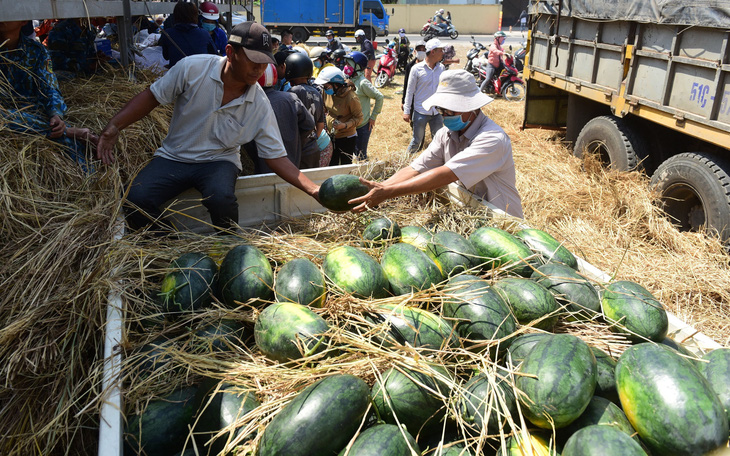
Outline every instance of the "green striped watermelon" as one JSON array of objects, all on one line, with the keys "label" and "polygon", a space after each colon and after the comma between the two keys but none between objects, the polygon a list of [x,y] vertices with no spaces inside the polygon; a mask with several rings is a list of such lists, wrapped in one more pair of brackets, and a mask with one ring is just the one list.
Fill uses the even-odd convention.
[{"label": "green striped watermelon", "polygon": [[349,450],[343,449],[338,456],[375,456],[411,456],[414,454],[420,455],[421,451],[416,441],[407,430],[399,428],[396,424],[380,424],[367,429],[357,436]]},{"label": "green striped watermelon", "polygon": [[618,404],[618,395],[615,382],[615,371],[616,361],[605,352],[595,347],[590,347],[597,361],[597,382],[595,394],[612,401]]},{"label": "green striped watermelon", "polygon": [[504,278],[494,282],[493,287],[510,307],[518,322],[523,325],[531,325],[536,328],[551,331],[557,322],[559,305],[550,291],[535,281],[524,278]]},{"label": "green striped watermelon", "polygon": [[250,333],[241,321],[225,319],[206,326],[195,332],[191,338],[187,351],[198,353],[227,352],[232,352],[239,348],[244,347],[246,340],[250,337]]},{"label": "green striped watermelon", "polygon": [[538,342],[553,335],[549,333],[525,333],[513,339],[508,349],[508,353],[510,357],[513,366],[518,366],[532,349]]},{"label": "green striped watermelon", "polygon": [[273,271],[268,260],[258,248],[248,245],[240,245],[231,249],[224,258],[220,266],[219,274],[220,298],[228,307],[235,307],[240,303],[244,303],[252,299],[260,305],[261,301],[270,301],[273,297]]},{"label": "green striped watermelon", "polygon": [[433,350],[438,350],[448,347],[459,347],[458,337],[451,325],[433,313],[419,308],[398,304],[379,304],[374,311],[366,315],[367,320],[376,323],[388,322],[387,336],[383,341],[385,346],[390,346],[394,343]]},{"label": "green striped watermelon", "polygon": [[326,300],[326,286],[324,276],[320,270],[314,263],[307,259],[303,258],[299,258],[287,261],[277,273],[274,288],[276,300],[282,302],[292,302],[317,308],[321,308]]},{"label": "green striped watermelon", "polygon": [[292,456],[335,455],[344,448],[355,435],[370,404],[370,391],[366,383],[359,378],[348,374],[335,374],[318,381],[303,390],[277,414],[264,430],[258,445],[256,456]]},{"label": "green striped watermelon", "polygon": [[516,387],[526,395],[520,398],[524,415],[536,426],[546,429],[565,427],[581,415],[588,405],[596,387],[596,360],[588,346],[576,336],[560,334],[542,340],[529,352],[520,366],[516,378]]},{"label": "green striped watermelon", "polygon": [[515,236],[520,239],[534,252],[540,254],[545,262],[557,262],[565,264],[574,269],[578,269],[578,263],[576,257],[558,241],[548,233],[544,231],[532,228],[527,228],[516,232]]},{"label": "green striped watermelon", "polygon": [[581,429],[571,436],[566,443],[562,452],[562,456],[605,456],[609,455],[624,456],[647,456],[647,454],[636,441],[631,438],[623,431],[609,426],[593,425]]},{"label": "green striped watermelon", "polygon": [[455,232],[451,231],[442,231],[435,234],[432,238],[431,242],[427,244],[426,252],[439,268],[444,276],[448,277],[468,271],[479,266],[481,262],[478,258],[478,255],[472,243],[462,236]]},{"label": "green striped watermelon", "polygon": [[323,182],[320,187],[318,197],[321,204],[326,208],[332,211],[339,212],[349,211],[355,206],[348,203],[349,200],[362,196],[368,193],[369,189],[365,184],[361,183],[359,177],[347,174],[338,174],[330,177]]},{"label": "green striped watermelon", "polygon": [[175,342],[169,339],[165,335],[160,335],[152,341],[136,350],[129,360],[135,360],[135,367],[139,376],[144,378],[159,374],[159,372],[174,372],[177,368],[173,362],[173,358],[169,351],[176,346]]},{"label": "green striped watermelon", "polygon": [[548,263],[537,268],[531,278],[539,283],[549,290],[560,304],[566,305],[571,317],[575,319],[591,319],[596,318],[601,306],[599,294],[591,282],[568,266],[560,263]]},{"label": "green striped watermelon", "polygon": [[676,341],[670,337],[665,337],[660,343],[666,346],[671,348],[689,359],[699,369],[703,363],[699,360],[697,356],[684,346]]},{"label": "green striped watermelon", "polygon": [[321,352],[327,348],[327,340],[325,333],[329,330],[329,326],[324,319],[309,308],[296,303],[283,302],[272,304],[262,311],[256,320],[254,331],[256,344],[262,352],[269,358],[280,362],[284,362],[314,355]]},{"label": "green striped watermelon", "polygon": [[406,226],[401,228],[401,242],[410,244],[424,251],[426,250],[427,244],[431,241],[433,234],[428,230],[426,228],[414,226]]},{"label": "green striped watermelon", "polygon": [[483,432],[490,435],[498,434],[500,430],[510,428],[506,421],[507,416],[517,417],[517,407],[514,392],[511,385],[502,374],[491,374],[481,373],[472,377],[464,386],[464,391],[459,400],[459,410],[464,423],[473,424],[476,428],[475,434],[479,435]]},{"label": "green striped watermelon", "polygon": [[503,230],[493,227],[480,227],[471,234],[469,238],[480,258],[480,262],[483,264],[482,268],[487,271],[503,267],[521,276],[529,276],[533,270],[533,253],[527,246],[514,236]]},{"label": "green striped watermelon", "polygon": [[719,399],[710,385],[689,360],[667,347],[650,343],[642,343],[628,348],[619,358],[616,369],[616,383],[622,407],[630,422],[653,453],[658,454],[687,455],[704,454],[726,444],[729,432],[727,415]]},{"label": "green striped watermelon", "polygon": [[216,263],[207,255],[200,253],[187,253],[172,261],[169,267],[171,271],[164,276],[158,298],[161,302],[162,310],[167,313],[175,313],[195,311],[210,305],[215,287],[215,281],[218,271]]},{"label": "green striped watermelon", "polygon": [[[208,449],[207,453],[201,450],[201,454],[221,454],[229,438],[233,440],[244,431],[244,427],[236,427],[236,424],[248,414],[255,410],[260,404],[252,390],[242,390],[230,384],[224,383],[212,397],[198,419],[194,430],[199,450]],[[256,434],[253,432],[244,437],[244,441],[250,440]],[[228,428],[228,431],[217,438],[215,436],[221,431]]]},{"label": "green striped watermelon", "polygon": [[613,427],[627,434],[628,436],[633,437],[636,432],[623,411],[615,404],[607,399],[595,395],[590,401],[585,411],[574,421],[568,426],[560,431],[568,437],[583,428],[594,425],[601,425]]},{"label": "green striped watermelon", "polygon": [[383,245],[387,240],[398,239],[401,237],[401,230],[398,223],[386,217],[381,217],[371,221],[362,233],[362,246],[369,247]]},{"label": "green striped watermelon", "polygon": [[389,284],[395,295],[408,294],[427,289],[443,280],[441,272],[434,262],[424,252],[409,244],[398,243],[386,249],[381,259],[381,265]]},{"label": "green striped watermelon", "polygon": [[626,335],[630,339],[635,342],[640,342],[648,339],[660,343],[666,336],[668,329],[668,317],[663,305],[657,300],[653,296],[650,292],[640,285],[631,281],[617,281],[607,286],[603,294],[602,303],[603,314],[612,331]]},{"label": "green striped watermelon", "polygon": [[325,258],[323,265],[324,272],[328,279],[334,283],[338,288],[359,298],[383,298],[389,296],[389,284],[381,266],[375,259],[358,249],[348,246],[340,246],[330,251]]},{"label": "green striped watermelon", "polygon": [[718,348],[706,354],[702,357],[703,362],[697,363],[700,367],[700,371],[706,378],[723,405],[729,421],[730,419],[730,349],[726,348]]}]

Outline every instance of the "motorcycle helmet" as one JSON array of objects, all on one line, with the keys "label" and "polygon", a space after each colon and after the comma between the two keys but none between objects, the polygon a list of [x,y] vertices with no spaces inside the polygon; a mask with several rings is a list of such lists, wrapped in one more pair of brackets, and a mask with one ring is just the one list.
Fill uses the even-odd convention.
[{"label": "motorcycle helmet", "polygon": [[307,50],[300,46],[295,46],[291,49],[296,53],[299,53],[303,55],[308,57],[309,56],[309,52],[308,54]]},{"label": "motorcycle helmet", "polygon": [[209,1],[206,1],[201,3],[199,8],[200,14],[204,19],[211,20],[218,20],[220,15],[218,7],[213,3]]},{"label": "motorcycle helmet", "polygon": [[336,49],[332,54],[332,60],[334,61],[335,65],[339,66],[341,64],[347,53],[344,49]]},{"label": "motorcycle helmet", "polygon": [[444,9],[440,9],[438,12],[440,13],[438,14],[444,14],[445,12],[445,10]]},{"label": "motorcycle helmet", "polygon": [[357,51],[353,51],[346,55],[346,61],[357,71],[362,71],[367,68],[368,60],[366,56],[361,52]]},{"label": "motorcycle helmet", "polygon": [[499,38],[506,37],[506,33],[502,31],[498,31],[494,34],[494,38],[496,39]]},{"label": "motorcycle helmet", "polygon": [[399,34],[403,33],[404,35],[406,32],[404,28],[400,28],[398,31]]},{"label": "motorcycle helmet", "polygon": [[258,80],[258,84],[262,87],[272,87],[276,84],[278,76],[275,64],[269,63],[261,77]]},{"label": "motorcycle helmet", "polygon": [[328,29],[325,34],[325,36],[334,36],[334,34],[333,30],[329,29]]},{"label": "motorcycle helmet", "polygon": [[361,37],[365,37],[365,32],[361,29],[357,29],[354,34],[355,38]]},{"label": "motorcycle helmet", "polygon": [[311,59],[299,53],[293,53],[286,58],[285,62],[286,64],[285,79],[290,80],[303,77],[310,78],[313,73],[313,64]]},{"label": "motorcycle helmet", "polygon": [[328,67],[323,69],[315,80],[314,83],[319,85],[323,85],[327,83],[344,85],[346,82],[346,77],[342,70],[338,68],[334,67]]}]

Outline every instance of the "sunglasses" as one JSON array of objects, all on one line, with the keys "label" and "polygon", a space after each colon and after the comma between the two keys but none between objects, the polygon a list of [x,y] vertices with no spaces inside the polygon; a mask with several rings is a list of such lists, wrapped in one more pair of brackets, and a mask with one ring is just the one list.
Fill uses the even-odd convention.
[{"label": "sunglasses", "polygon": [[453,116],[458,114],[454,112],[443,108],[441,107],[437,107],[435,108],[440,115],[448,117],[449,116]]}]

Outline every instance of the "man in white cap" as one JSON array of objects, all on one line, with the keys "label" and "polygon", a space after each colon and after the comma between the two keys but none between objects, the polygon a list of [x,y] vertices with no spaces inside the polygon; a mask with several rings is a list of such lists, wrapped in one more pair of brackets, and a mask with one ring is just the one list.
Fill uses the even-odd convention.
[{"label": "man in white cap", "polygon": [[350,203],[359,205],[352,211],[357,212],[376,206],[384,200],[405,195],[421,193],[445,186],[457,180],[470,191],[511,215],[523,218],[521,200],[516,187],[515,168],[510,140],[506,133],[482,112],[481,108],[494,100],[479,90],[473,76],[464,70],[448,70],[442,73],[437,91],[423,103],[426,108],[436,108],[444,117],[444,128],[438,132],[429,146],[417,159],[382,183],[360,180],[372,189],[365,196],[351,200]]},{"label": "man in white cap", "polygon": [[433,108],[426,108],[423,104],[425,100],[435,93],[439,82],[439,78],[444,70],[444,66],[440,63],[443,57],[443,45],[436,37],[426,42],[426,56],[424,61],[414,65],[410,72],[407,83],[403,107],[403,119],[412,124],[413,135],[407,150],[410,155],[420,150],[425,136],[426,125],[429,125],[433,137],[443,126],[443,120],[440,114]]},{"label": "man in white cap", "polygon": [[316,198],[320,188],[302,174],[288,158],[271,105],[257,81],[269,64],[275,62],[271,50],[271,36],[266,28],[254,22],[244,22],[232,28],[224,56],[196,55],[184,58],[161,78],[129,101],[109,122],[101,133],[96,154],[106,165],[114,162],[114,146],[121,130],[146,116],[160,104],[175,104],[167,135],[149,163],[135,177],[130,185],[125,205],[128,226],[135,230],[152,223],[155,229],[169,230],[160,219],[162,204],[189,188],[196,188],[203,195],[203,204],[211,214],[212,224],[220,231],[228,230],[233,222],[238,222],[238,205],[235,193],[235,183],[241,169],[240,146],[253,140],[257,143],[259,155],[272,170],[286,181]]}]

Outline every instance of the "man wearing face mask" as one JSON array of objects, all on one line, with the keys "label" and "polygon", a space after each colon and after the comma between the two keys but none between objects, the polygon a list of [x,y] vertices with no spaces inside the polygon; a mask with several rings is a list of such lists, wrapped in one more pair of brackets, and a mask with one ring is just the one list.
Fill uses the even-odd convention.
[{"label": "man wearing face mask", "polygon": [[350,204],[358,204],[353,212],[360,212],[373,207],[388,199],[400,196],[421,193],[440,188],[458,180],[468,190],[515,217],[523,218],[520,196],[516,188],[516,175],[510,139],[505,132],[482,112],[481,108],[494,100],[479,90],[472,74],[462,70],[447,70],[442,73],[437,91],[422,103],[426,109],[435,108],[444,116],[444,128],[438,131],[429,146],[417,159],[382,183],[360,180],[371,189],[365,196],[351,200]]},{"label": "man wearing face mask", "polygon": [[218,55],[224,55],[227,42],[227,37],[226,33],[219,25],[218,21],[220,17],[218,7],[212,2],[207,1],[200,4],[200,24],[201,28],[209,33],[217,49]]},{"label": "man wearing face mask", "polygon": [[333,30],[330,29],[326,31],[325,36],[327,40],[327,44],[326,47],[329,53],[333,52],[339,49],[344,49],[339,39],[335,37]]},{"label": "man wearing face mask", "polygon": [[316,78],[322,70],[328,67],[334,66],[334,64],[330,62],[329,56],[326,48],[322,47],[315,47],[310,50],[309,55],[313,65],[313,77]]}]

